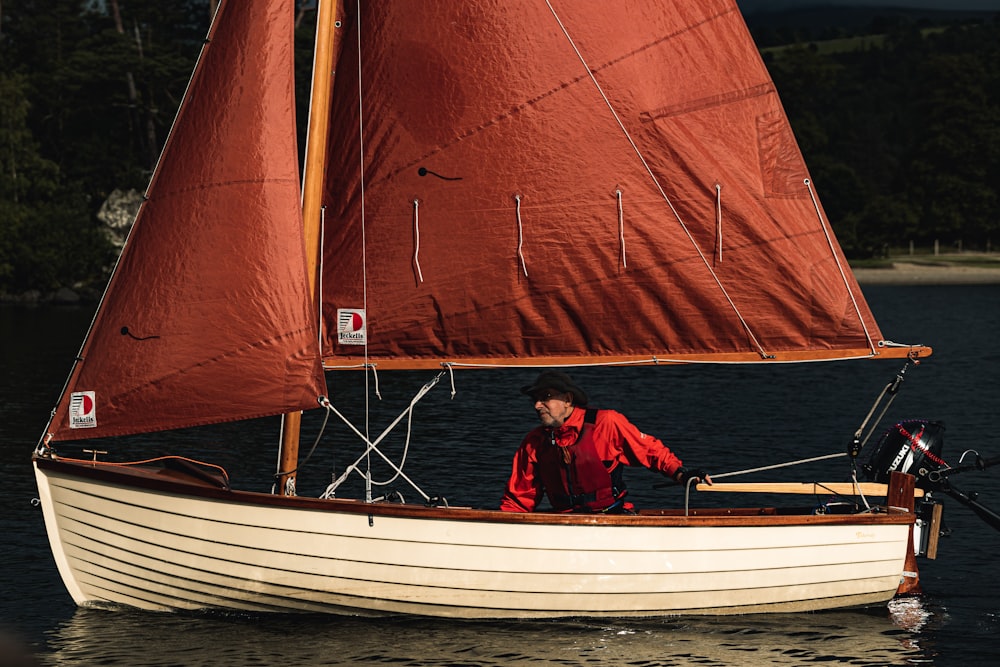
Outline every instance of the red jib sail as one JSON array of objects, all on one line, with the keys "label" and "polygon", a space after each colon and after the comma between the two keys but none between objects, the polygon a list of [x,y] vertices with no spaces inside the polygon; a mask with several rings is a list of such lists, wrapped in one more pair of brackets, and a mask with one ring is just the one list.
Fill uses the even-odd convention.
[{"label": "red jib sail", "polygon": [[511,3],[396,0],[348,5],[333,104],[325,198],[324,352],[328,365],[430,366],[440,363],[559,363],[685,359],[744,360],[836,358],[880,353],[881,334],[826,221],[773,84],[733,0],[677,2],[562,0]]},{"label": "red jib sail", "polygon": [[151,431],[282,413],[316,406],[316,396],[325,393],[319,354],[317,318],[309,298],[300,206],[293,89],[293,2],[225,2],[213,28],[119,265],[49,428],[54,440],[63,440]]}]

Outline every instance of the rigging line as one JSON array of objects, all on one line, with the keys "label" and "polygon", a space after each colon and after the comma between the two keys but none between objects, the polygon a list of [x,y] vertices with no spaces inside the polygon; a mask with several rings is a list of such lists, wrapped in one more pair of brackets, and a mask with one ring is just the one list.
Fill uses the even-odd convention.
[{"label": "rigging line", "polygon": [[[363,86],[364,82],[362,56],[362,28],[360,0],[356,1],[357,58],[358,104],[359,176],[362,271],[362,298],[365,322],[364,359],[366,367],[369,361],[369,348],[367,330],[367,270],[365,176],[365,152],[364,137],[365,115],[363,100]],[[370,419],[369,382],[368,373],[365,372],[364,388],[365,392],[365,436],[366,442],[370,435]],[[369,449],[365,454],[368,458],[367,462],[369,473],[366,477],[366,497],[370,502],[371,496],[370,462]]]},{"label": "rigging line", "polygon": [[380,401],[382,398],[380,392],[379,379],[377,365],[378,364],[372,363],[365,365],[366,373],[369,368],[371,371],[372,377],[374,381],[374,394]]},{"label": "rigging line", "polygon": [[[304,468],[318,447],[326,429],[329,417],[329,412],[327,410],[319,430],[309,451],[303,460],[298,463],[292,470],[275,472],[275,480],[283,476],[295,474],[300,470]],[[329,401],[324,397],[320,397],[319,403],[322,407],[324,403]]]},{"label": "rigging line", "polygon": [[713,480],[776,469],[837,458],[849,455],[846,452],[838,453],[803,459],[765,466],[718,474],[711,474]]},{"label": "rigging line", "polygon": [[[281,456],[280,456],[282,441],[282,436],[281,434],[285,432],[286,424],[286,413],[281,413],[279,427],[277,434],[278,437],[277,450],[279,454],[275,463],[275,474],[271,489],[271,494],[276,495],[278,486],[277,485],[282,465],[281,464]],[[290,490],[287,478],[285,487],[286,493]]]},{"label": "rigging line", "polygon": [[[331,404],[324,405],[327,410],[335,414],[357,435],[367,444],[366,451],[351,464],[345,470],[335,481],[331,483],[320,497],[325,498],[334,497],[336,490],[348,477],[352,471],[356,471],[363,475],[366,481],[366,502],[372,503],[370,484],[389,484],[398,477],[402,477],[426,501],[430,499],[429,495],[423,492],[419,486],[403,472],[401,467],[406,457],[398,466],[377,448],[378,444],[404,416],[412,412],[414,401],[419,400],[418,396],[374,442],[369,441],[350,423],[348,419]],[[391,479],[381,483],[372,481],[370,470],[366,472],[361,472],[357,465],[363,460],[370,457],[372,451],[379,455],[397,474]],[[407,440],[406,450],[410,444]]]},{"label": "rigging line", "polygon": [[419,223],[419,217],[418,213],[419,207],[419,199],[413,199],[413,217],[415,241],[414,252],[414,262],[419,282],[423,283],[422,273],[419,261],[420,238]]},{"label": "rigging line", "polygon": [[591,81],[594,85],[638,158],[691,244],[699,256],[726,300],[739,320],[761,357],[765,359],[773,357],[766,352],[712,267],[710,262],[698,245],[687,226],[682,219],[629,132],[577,46],[550,1],[546,0],[546,4],[567,40],[586,71]]},{"label": "rigging line", "polygon": [[616,190],[618,213],[620,248],[623,268],[627,268],[626,247],[624,233],[623,202],[623,194],[621,189],[620,188]]},{"label": "rigging line", "polygon": [[858,496],[860,497],[865,507],[869,512],[872,509],[857,479],[857,468],[852,463],[851,475],[853,484]]},{"label": "rigging line", "polygon": [[457,392],[455,384],[454,373],[454,363],[446,362],[442,365],[444,365],[449,374],[450,383],[451,389],[450,394],[450,398],[453,400]]},{"label": "rigging line", "polygon": [[[882,420],[895,398],[904,379],[905,374],[910,364],[908,359],[897,373],[894,379],[886,384],[873,403],[868,413],[855,432],[853,437],[859,451],[866,445],[875,429]],[[883,402],[887,394],[889,397],[877,419],[871,423],[871,427],[864,439],[860,439],[876,410]]]},{"label": "rigging line", "polygon": [[516,214],[518,229],[518,241],[517,252],[525,278],[528,276],[526,265],[523,253],[523,228],[521,214],[521,195],[515,195],[514,197],[516,204]]},{"label": "rigging line", "polygon": [[[402,455],[398,465],[392,463],[388,458],[383,455],[382,456],[397,473],[385,481],[370,480],[374,486],[387,486],[403,475],[402,470],[406,461],[411,442],[413,414],[413,410],[416,402],[424,395],[420,394],[413,400],[403,414],[407,414],[406,427],[406,435]],[[412,481],[407,478],[407,480],[419,493],[420,491]],[[356,466],[349,466],[345,472],[344,477],[349,473],[351,468],[356,468]],[[388,435],[388,431],[392,429],[391,425],[383,436]],[[332,404],[328,413],[332,410]]]},{"label": "rigging line", "polygon": [[849,295],[855,311],[873,354],[877,356],[877,349],[862,315],[854,293],[851,287],[837,252],[827,223],[822,213],[810,179],[806,178],[803,182],[808,191],[831,253],[835,261],[845,287]]},{"label": "rigging line", "polygon": [[[386,463],[396,471],[397,475],[388,481],[375,484],[387,484],[400,476],[408,482],[425,500],[429,500],[429,496],[422,491],[401,469],[405,456],[399,466],[395,464],[384,454],[378,449],[379,445],[405,416],[409,416],[406,445],[408,451],[410,435],[409,426],[416,403],[424,397],[440,380],[444,374],[443,370],[421,387],[411,400],[409,404],[382,432],[373,442],[364,435],[338,410],[326,399],[322,406],[337,415],[367,446],[364,452],[350,465],[345,470],[340,477],[328,486],[322,497],[329,497],[349,475],[352,470],[358,470],[358,464],[369,456],[372,451],[379,455]],[[365,476],[367,483],[371,484],[370,471]]]}]

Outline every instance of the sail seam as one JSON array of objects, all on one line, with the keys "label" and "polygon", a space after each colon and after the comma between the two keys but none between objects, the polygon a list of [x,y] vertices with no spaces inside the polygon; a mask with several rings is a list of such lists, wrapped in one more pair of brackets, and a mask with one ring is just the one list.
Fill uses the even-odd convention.
[{"label": "sail seam", "polygon": [[644,112],[640,113],[640,118],[647,122],[663,119],[674,116],[681,115],[712,108],[727,104],[732,104],[775,93],[773,84],[765,83],[750,88],[708,97],[685,103]]}]

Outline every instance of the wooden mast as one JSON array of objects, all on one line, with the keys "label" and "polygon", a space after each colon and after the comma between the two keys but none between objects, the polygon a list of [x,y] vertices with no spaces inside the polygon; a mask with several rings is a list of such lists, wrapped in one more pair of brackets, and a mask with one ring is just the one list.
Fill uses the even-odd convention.
[{"label": "wooden mast", "polygon": [[[328,132],[328,122],[334,76],[333,60],[336,49],[337,34],[334,28],[338,11],[337,0],[319,0],[317,7],[316,33],[309,119],[302,190],[302,206],[307,265],[312,301],[317,304],[320,278],[319,271],[322,186],[325,172]],[[295,495],[295,484],[298,461],[301,412],[285,413],[282,425],[279,471],[289,471],[278,478],[278,494],[283,495]]]}]

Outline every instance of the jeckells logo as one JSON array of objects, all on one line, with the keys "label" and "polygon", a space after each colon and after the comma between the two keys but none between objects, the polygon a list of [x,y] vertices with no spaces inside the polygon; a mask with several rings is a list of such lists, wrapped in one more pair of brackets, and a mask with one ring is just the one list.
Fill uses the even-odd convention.
[{"label": "jeckells logo", "polygon": [[337,309],[337,317],[338,341],[340,344],[353,345],[363,345],[367,343],[366,327],[367,323],[364,309]]},{"label": "jeckells logo", "polygon": [[82,428],[97,428],[96,411],[96,397],[94,391],[84,391],[71,393],[69,408],[69,425],[71,429]]}]

